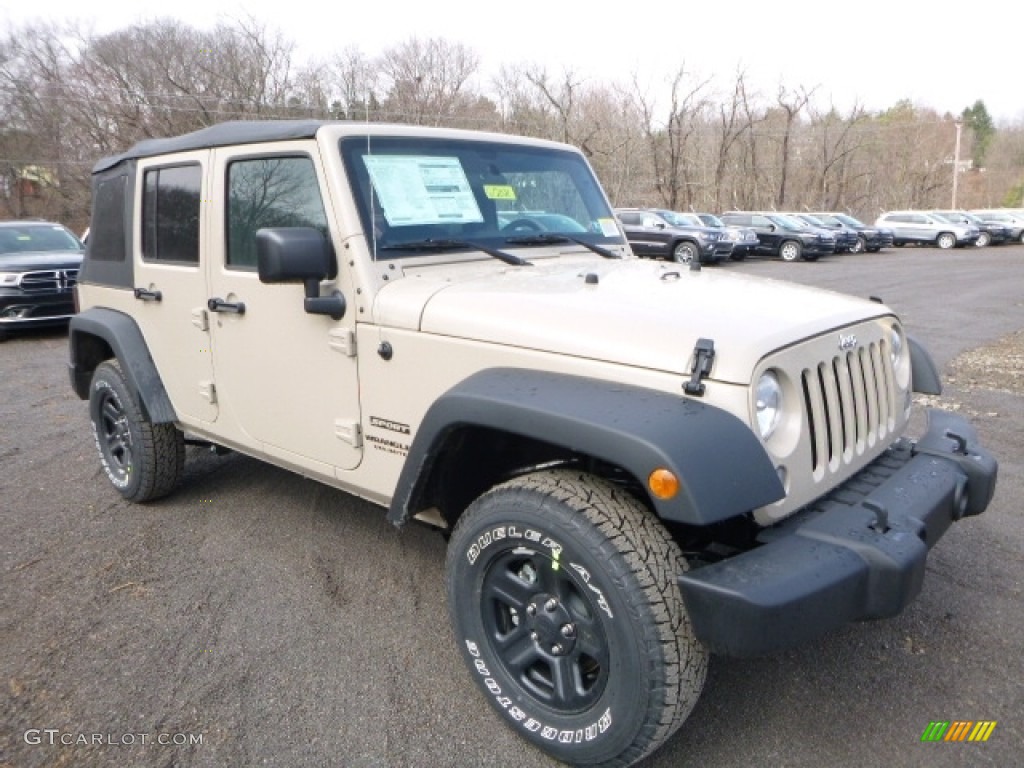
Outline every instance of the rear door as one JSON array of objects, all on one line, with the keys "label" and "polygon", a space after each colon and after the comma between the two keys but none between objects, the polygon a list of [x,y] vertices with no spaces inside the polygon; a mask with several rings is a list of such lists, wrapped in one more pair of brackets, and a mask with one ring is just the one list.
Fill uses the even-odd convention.
[{"label": "rear door", "polygon": [[139,161],[135,200],[136,226],[134,233],[134,317],[143,332],[149,351],[181,422],[198,426],[216,421],[218,417],[206,303],[204,244],[209,235],[208,200],[209,151],[202,151]]}]

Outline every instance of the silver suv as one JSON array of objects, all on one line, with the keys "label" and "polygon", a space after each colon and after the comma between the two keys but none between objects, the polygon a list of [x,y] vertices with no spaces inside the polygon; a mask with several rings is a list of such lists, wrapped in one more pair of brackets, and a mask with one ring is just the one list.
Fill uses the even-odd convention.
[{"label": "silver suv", "polygon": [[954,521],[984,511],[995,489],[996,465],[963,417],[933,410],[921,440],[904,438],[914,391],[938,392],[938,371],[893,312],[880,303],[778,282],[635,257],[589,164],[574,147],[521,137],[394,125],[301,121],[228,123],[179,137],[146,141],[94,166],[92,226],[69,343],[71,386],[87,404],[99,462],[116,493],[142,503],[172,492],[184,473],[185,439],[247,454],[369,499],[397,526],[416,518],[441,530],[449,540],[444,580],[455,642],[480,693],[515,732],[556,758],[575,765],[631,765],[653,751],[685,721],[704,685],[708,653],[755,656],[809,641],[848,622],[896,615],[921,590],[929,550]]},{"label": "silver suv", "polygon": [[894,231],[894,245],[900,247],[907,244],[932,245],[945,249],[976,244],[981,231],[975,226],[948,221],[931,213],[920,211],[892,211],[880,215],[875,223],[876,227],[887,227]]}]

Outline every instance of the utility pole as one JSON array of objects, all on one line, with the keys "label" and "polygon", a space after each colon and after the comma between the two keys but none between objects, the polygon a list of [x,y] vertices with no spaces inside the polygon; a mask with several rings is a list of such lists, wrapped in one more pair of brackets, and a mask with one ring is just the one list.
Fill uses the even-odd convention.
[{"label": "utility pole", "polygon": [[955,120],[956,133],[953,168],[952,199],[951,208],[957,211],[957,198],[961,141],[962,119],[958,117]]}]

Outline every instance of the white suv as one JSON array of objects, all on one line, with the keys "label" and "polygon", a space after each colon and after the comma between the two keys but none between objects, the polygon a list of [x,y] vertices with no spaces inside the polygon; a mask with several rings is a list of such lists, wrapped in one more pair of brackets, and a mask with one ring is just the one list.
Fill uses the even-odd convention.
[{"label": "white suv", "polygon": [[875,226],[891,228],[894,233],[894,246],[902,246],[906,244],[932,245],[945,249],[976,244],[981,232],[976,226],[954,223],[923,211],[893,211],[882,214],[876,221]]}]

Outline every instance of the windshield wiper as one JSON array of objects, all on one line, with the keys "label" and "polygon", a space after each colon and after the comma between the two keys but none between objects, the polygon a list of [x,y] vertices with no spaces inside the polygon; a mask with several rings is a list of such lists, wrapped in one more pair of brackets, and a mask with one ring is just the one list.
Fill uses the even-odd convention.
[{"label": "windshield wiper", "polygon": [[567,235],[547,233],[543,234],[506,238],[506,243],[517,245],[540,245],[570,242],[580,245],[605,258],[617,259],[622,258],[619,254],[597,245]]},{"label": "windshield wiper", "polygon": [[465,240],[428,238],[423,240],[395,243],[382,246],[378,250],[418,250],[422,251],[435,250],[473,249],[478,250],[508,264],[518,266],[532,266],[532,263],[515,255],[477,243]]}]

